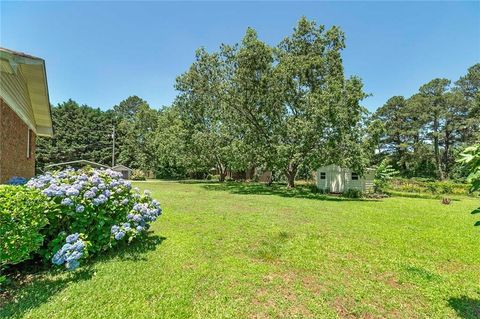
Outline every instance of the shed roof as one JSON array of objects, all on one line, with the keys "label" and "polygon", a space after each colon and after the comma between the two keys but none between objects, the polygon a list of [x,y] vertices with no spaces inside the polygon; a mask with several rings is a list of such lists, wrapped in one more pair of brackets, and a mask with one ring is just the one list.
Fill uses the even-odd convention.
[{"label": "shed roof", "polygon": [[[53,136],[53,130],[46,72],[45,63],[43,59],[27,54],[0,47],[0,70],[2,74],[0,78],[0,92],[2,97],[5,101],[32,130],[39,136]],[[13,77],[19,77],[24,80],[29,99],[28,103],[29,107],[21,107],[17,100],[18,96],[12,96],[7,94],[7,86],[14,82],[7,81]]]}]

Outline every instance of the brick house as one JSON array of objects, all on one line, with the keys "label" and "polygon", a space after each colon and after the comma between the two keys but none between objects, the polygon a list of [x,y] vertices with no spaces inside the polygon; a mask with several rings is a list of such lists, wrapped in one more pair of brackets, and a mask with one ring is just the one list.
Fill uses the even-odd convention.
[{"label": "brick house", "polygon": [[35,142],[37,136],[53,137],[53,130],[44,59],[39,58],[22,53],[0,48],[0,183],[4,183],[14,176],[29,178],[35,175]]}]

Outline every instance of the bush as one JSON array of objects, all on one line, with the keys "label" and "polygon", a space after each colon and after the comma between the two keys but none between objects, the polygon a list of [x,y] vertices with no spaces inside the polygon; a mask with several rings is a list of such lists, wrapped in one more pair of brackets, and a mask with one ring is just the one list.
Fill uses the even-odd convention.
[{"label": "bush", "polygon": [[342,196],[348,198],[362,198],[363,196],[363,192],[361,190],[355,189],[349,189],[343,193]]},{"label": "bush", "polygon": [[380,164],[378,167],[375,172],[374,185],[374,189],[376,193],[384,193],[384,192],[388,185],[388,183],[396,174],[397,176],[399,172],[394,169],[390,164],[389,166],[387,159],[384,159]]},{"label": "bush", "polygon": [[144,172],[138,169],[134,169],[132,172],[131,179],[134,180],[138,181],[142,181],[146,180],[146,177]]},{"label": "bush", "polygon": [[30,258],[44,243],[44,237],[41,231],[48,223],[47,217],[51,204],[48,198],[39,191],[34,189],[29,189],[23,186],[1,186],[0,192],[0,268],[21,262]]},{"label": "bush", "polygon": [[[161,214],[159,203],[151,198],[147,190],[142,196],[137,189],[132,190],[130,182],[123,180],[120,173],[109,170],[100,170],[88,169],[78,170],[68,169],[63,171],[42,175],[32,179],[26,185],[33,190],[38,190],[52,202],[52,207],[46,215],[49,224],[42,230],[45,240],[45,245],[39,251],[40,255],[58,265],[63,264],[70,269],[74,269],[78,264],[78,259],[87,257],[87,253],[94,254],[109,249],[121,241],[130,241],[143,234],[148,230],[149,224]],[[82,249],[72,250],[72,235],[76,238],[75,243],[80,237]],[[77,259],[68,258],[72,253]]]},{"label": "bush", "polygon": [[423,179],[407,179],[397,178],[392,180],[389,184],[389,189],[395,191],[414,193],[428,193],[436,195],[439,194],[462,195],[469,195],[469,189],[470,185],[461,183],[457,183],[450,181],[434,181]]}]

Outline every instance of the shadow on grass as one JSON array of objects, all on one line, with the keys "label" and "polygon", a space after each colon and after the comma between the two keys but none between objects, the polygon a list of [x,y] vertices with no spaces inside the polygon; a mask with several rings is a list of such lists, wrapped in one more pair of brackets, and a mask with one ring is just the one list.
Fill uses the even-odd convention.
[{"label": "shadow on grass", "polygon": [[[287,189],[286,185],[274,184],[270,186],[258,183],[224,182],[226,183],[211,183],[202,185],[206,190],[217,191],[226,191],[233,194],[254,195],[272,195],[284,197],[308,199],[328,201],[366,201],[366,199],[361,199],[347,198],[343,197],[312,192],[312,190],[307,186],[299,185],[292,189]],[[376,200],[368,199],[368,201],[378,201]]]},{"label": "shadow on grass", "polygon": [[448,302],[450,307],[454,309],[459,317],[464,318],[471,319],[475,319],[480,318],[480,300],[471,298],[464,296],[457,298],[450,298]]},{"label": "shadow on grass", "polygon": [[155,235],[150,232],[146,237],[129,245],[125,245],[111,251],[99,255],[84,263],[80,268],[75,271],[70,272],[63,269],[49,269],[44,266],[40,267],[32,267],[27,264],[16,270],[11,274],[14,279],[12,283],[3,291],[0,290],[0,318],[21,318],[26,312],[38,307],[63,290],[71,283],[83,281],[91,279],[95,272],[95,264],[99,262],[103,262],[114,259],[140,261],[148,259],[144,256],[148,252],[154,250],[167,238]]}]

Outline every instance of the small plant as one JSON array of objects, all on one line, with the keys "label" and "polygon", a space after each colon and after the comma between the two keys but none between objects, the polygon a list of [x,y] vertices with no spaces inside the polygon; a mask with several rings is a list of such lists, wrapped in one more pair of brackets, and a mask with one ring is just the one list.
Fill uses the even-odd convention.
[{"label": "small plant", "polygon": [[442,198],[442,204],[446,205],[450,205],[451,201],[451,199],[446,197]]},{"label": "small plant", "polygon": [[380,193],[384,193],[388,185],[388,183],[393,177],[399,173],[398,171],[394,169],[390,164],[389,166],[387,159],[384,159],[380,164],[377,169],[375,173],[374,184],[375,192]]},{"label": "small plant", "polygon": [[142,170],[136,169],[135,168],[132,172],[131,179],[134,180],[138,181],[142,181],[146,180],[146,178],[145,174]]}]

